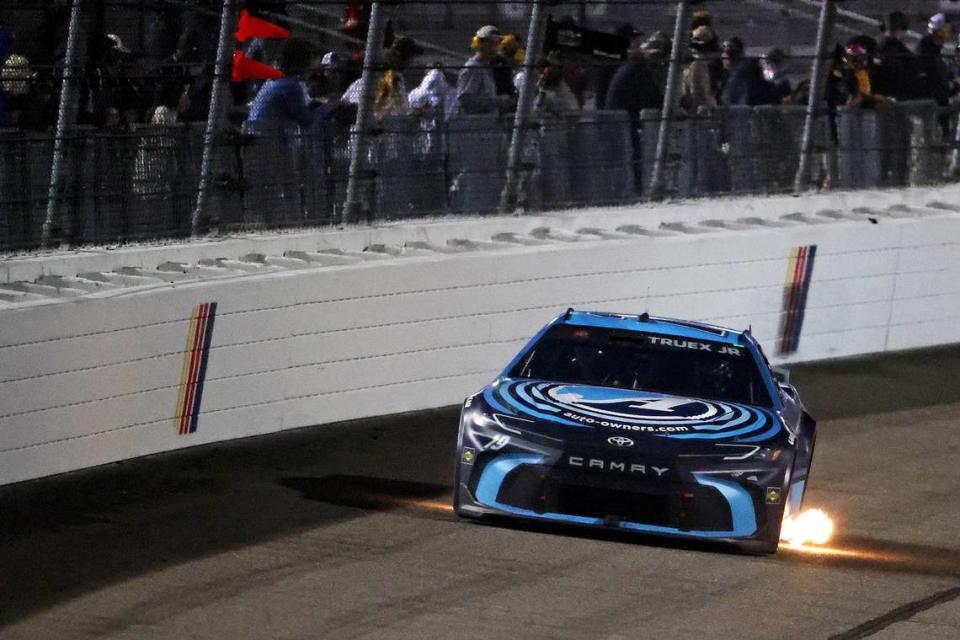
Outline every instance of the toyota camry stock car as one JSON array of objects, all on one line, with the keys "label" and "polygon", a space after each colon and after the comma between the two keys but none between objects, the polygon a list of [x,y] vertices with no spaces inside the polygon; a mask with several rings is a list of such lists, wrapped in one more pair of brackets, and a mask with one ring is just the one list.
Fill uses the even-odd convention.
[{"label": "toyota camry stock car", "polygon": [[545,326],[490,385],[464,401],[457,450],[454,510],[461,517],[501,516],[566,523],[649,534],[730,542],[751,553],[776,552],[783,516],[800,511],[814,447],[815,422],[806,412],[785,373],[771,368],[751,332],[665,318],[569,310]]}]

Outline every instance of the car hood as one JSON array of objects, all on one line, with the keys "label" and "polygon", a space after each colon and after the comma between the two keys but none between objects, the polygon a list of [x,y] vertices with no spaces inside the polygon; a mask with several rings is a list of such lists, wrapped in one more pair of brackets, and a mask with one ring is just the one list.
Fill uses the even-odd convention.
[{"label": "car hood", "polygon": [[614,438],[624,437],[657,449],[702,448],[725,442],[754,444],[775,442],[786,437],[782,419],[771,410],[744,404],[678,396],[643,391],[560,383],[540,380],[500,378],[481,392],[484,410],[501,416],[523,430],[558,439],[616,445]]}]

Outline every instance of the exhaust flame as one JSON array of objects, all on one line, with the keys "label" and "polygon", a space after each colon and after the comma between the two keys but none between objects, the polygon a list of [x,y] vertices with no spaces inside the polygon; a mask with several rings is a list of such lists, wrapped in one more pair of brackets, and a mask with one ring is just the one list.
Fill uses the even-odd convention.
[{"label": "exhaust flame", "polygon": [[832,519],[823,511],[819,509],[814,509],[787,516],[782,523],[781,534],[781,539],[791,545],[798,546],[810,543],[818,545],[825,544],[830,538],[834,529]]}]

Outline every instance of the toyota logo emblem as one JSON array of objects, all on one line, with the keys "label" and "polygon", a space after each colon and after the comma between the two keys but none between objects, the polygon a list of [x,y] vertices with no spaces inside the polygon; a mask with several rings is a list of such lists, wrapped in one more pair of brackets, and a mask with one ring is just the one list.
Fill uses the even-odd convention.
[{"label": "toyota logo emblem", "polygon": [[613,445],[620,447],[630,447],[634,445],[634,441],[629,438],[621,436],[616,436],[608,438],[608,442]]}]

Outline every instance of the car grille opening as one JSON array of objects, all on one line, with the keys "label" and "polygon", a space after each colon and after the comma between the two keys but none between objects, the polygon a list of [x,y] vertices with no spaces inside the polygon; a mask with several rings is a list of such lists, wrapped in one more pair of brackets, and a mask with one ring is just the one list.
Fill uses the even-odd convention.
[{"label": "car grille opening", "polygon": [[603,519],[688,530],[709,531],[724,531],[732,529],[732,519],[728,503],[715,488],[624,477],[608,473],[556,468],[537,465],[521,465],[505,477],[497,498],[499,503],[539,513],[556,513],[575,516]]}]

